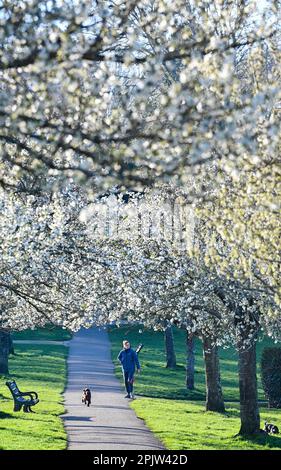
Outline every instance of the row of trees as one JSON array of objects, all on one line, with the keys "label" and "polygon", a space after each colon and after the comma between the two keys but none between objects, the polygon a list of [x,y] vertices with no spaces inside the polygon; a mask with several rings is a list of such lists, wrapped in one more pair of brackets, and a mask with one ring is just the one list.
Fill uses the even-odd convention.
[{"label": "row of trees", "polygon": [[[187,329],[189,341],[195,333],[203,341],[206,366],[207,392],[207,409],[223,410],[223,402],[219,377],[218,354],[217,347],[232,344],[237,348],[239,359],[240,392],[241,402],[241,433],[250,434],[259,431],[260,425],[258,412],[256,370],[256,340],[260,331],[279,339],[280,317],[279,304],[275,304],[269,292],[253,285],[249,280],[223,276],[220,272],[220,267],[210,269],[204,262],[208,248],[208,242],[198,258],[176,252],[162,240],[159,244],[157,240],[132,242],[109,241],[104,249],[104,257],[109,256],[117,263],[114,275],[110,281],[108,276],[104,285],[104,279],[100,276],[95,285],[97,296],[96,302],[103,299],[99,309],[101,320],[109,311],[109,321],[118,321],[123,318],[132,321],[139,321],[150,327],[163,328],[168,321]],[[203,231],[202,227],[196,237],[197,242],[202,237]],[[192,344],[191,342],[189,358],[192,362]],[[102,293],[107,292],[106,298]]]},{"label": "row of trees", "polygon": [[[223,403],[219,375],[217,347],[233,344],[238,348],[240,370],[241,412],[245,406],[242,431],[248,433],[259,430],[257,407],[255,341],[260,327],[270,334],[279,330],[279,317],[277,307],[273,316],[267,314],[266,307],[271,300],[267,292],[253,287],[249,283],[223,276],[205,265],[210,229],[205,229],[198,221],[195,231],[195,250],[188,256],[174,248],[172,244],[155,238],[162,234],[155,232],[153,238],[125,239],[125,233],[120,233],[121,240],[106,239],[93,241],[88,225],[80,220],[80,213],[87,200],[74,187],[65,192],[39,202],[34,196],[8,196],[3,193],[2,210],[2,229],[6,236],[1,248],[3,265],[1,286],[3,303],[1,318],[1,330],[6,331],[44,325],[51,322],[76,330],[82,325],[89,326],[93,323],[104,325],[109,322],[123,320],[138,321],[149,327],[166,329],[172,323],[187,330],[189,338],[195,334],[203,339],[206,367],[207,391],[207,409],[223,410]],[[201,247],[198,256],[198,243]]]},{"label": "row of trees", "polygon": [[[175,0],[172,4],[163,0],[124,1],[118,2],[85,0],[80,2],[70,0],[63,5],[57,0],[46,2],[23,0],[19,3],[7,0],[1,5],[0,90],[1,277],[0,281],[1,303],[0,329],[2,337],[10,331],[45,325],[50,322],[73,329],[125,318],[156,328],[166,328],[172,323],[188,331],[189,366],[192,371],[192,336],[196,334],[203,339],[207,369],[214,371],[207,375],[208,406],[224,409],[220,386],[217,347],[234,344],[239,354],[242,435],[259,431],[256,383],[255,341],[260,331],[279,339],[280,325],[280,136],[279,128],[280,2],[271,0],[261,10],[253,0]],[[138,203],[130,202],[138,222],[122,231],[122,203],[118,200],[114,207],[118,224],[117,237],[96,237],[95,218],[88,218],[88,203],[97,202],[106,188],[108,196],[114,184],[121,192],[130,188],[143,193],[147,211],[138,216]],[[179,247],[165,237],[165,219],[144,236],[138,228],[153,226],[155,221],[148,215],[159,201],[173,203],[178,197],[191,204],[196,222],[192,246]],[[7,362],[7,349],[1,340],[2,365]],[[157,184],[157,192],[148,193],[143,189]],[[169,180],[171,187],[161,186]],[[137,236],[128,237],[133,229]]]}]

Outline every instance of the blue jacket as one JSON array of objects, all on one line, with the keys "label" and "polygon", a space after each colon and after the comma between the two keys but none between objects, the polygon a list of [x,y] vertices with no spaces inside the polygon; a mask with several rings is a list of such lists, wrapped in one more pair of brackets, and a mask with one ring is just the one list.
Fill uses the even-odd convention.
[{"label": "blue jacket", "polygon": [[119,352],[118,357],[118,359],[120,362],[124,371],[127,372],[134,373],[135,371],[135,366],[139,369],[140,369],[140,365],[137,354],[133,349],[129,348],[130,349],[123,349]]}]

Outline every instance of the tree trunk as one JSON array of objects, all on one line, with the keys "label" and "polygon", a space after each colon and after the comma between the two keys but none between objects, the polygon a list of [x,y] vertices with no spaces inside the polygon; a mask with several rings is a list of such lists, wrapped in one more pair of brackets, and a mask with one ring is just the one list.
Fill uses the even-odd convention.
[{"label": "tree trunk", "polygon": [[9,354],[15,355],[14,346],[11,334],[9,332],[9,340],[8,338],[9,344]]},{"label": "tree trunk", "polygon": [[165,346],[166,354],[166,367],[171,369],[175,369],[176,367],[176,356],[174,346],[174,341],[172,328],[170,324],[167,324],[164,331]]},{"label": "tree trunk", "polygon": [[203,340],[203,352],[205,363],[206,390],[206,410],[209,411],[221,412],[225,412],[223,396],[220,377],[220,370],[219,363],[218,348],[212,344],[211,338],[205,337]]},{"label": "tree trunk", "polygon": [[195,366],[195,362],[194,341],[194,335],[186,330],[186,350],[187,354],[186,359],[186,388],[190,390],[194,390],[194,382]]},{"label": "tree trunk", "polygon": [[238,347],[239,363],[239,378],[240,400],[240,411],[241,427],[238,434],[246,436],[260,432],[260,420],[258,404],[257,384],[256,367],[256,342],[253,340],[251,345],[246,348],[248,349],[243,349],[243,347]]},{"label": "tree trunk", "polygon": [[0,331],[0,375],[6,375],[9,373],[8,366],[9,346],[9,334],[8,332]]},{"label": "tree trunk", "polygon": [[[221,288],[217,288],[215,293],[231,311],[235,313],[235,320],[234,324],[241,336],[241,341],[237,344],[239,361],[239,380],[240,402],[240,413],[241,425],[239,434],[245,436],[254,435],[260,432],[260,420],[258,402],[256,368],[256,347],[255,336],[257,337],[260,326],[259,321],[260,311],[254,300],[251,296],[246,299],[251,307],[256,306],[253,312],[246,311],[240,305],[235,302],[230,303],[227,299],[225,294]],[[252,323],[250,330],[245,321],[245,313],[248,313]],[[249,345],[245,348],[242,347],[248,343],[252,333],[253,324],[255,324],[256,331]]]}]

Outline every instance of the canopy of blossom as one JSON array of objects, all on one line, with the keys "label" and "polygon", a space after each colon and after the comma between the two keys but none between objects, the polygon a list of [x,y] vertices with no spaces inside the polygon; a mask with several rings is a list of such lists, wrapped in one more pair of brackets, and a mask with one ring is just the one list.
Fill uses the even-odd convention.
[{"label": "canopy of blossom", "polygon": [[74,0],[60,1],[22,0],[18,2],[7,0],[1,2],[0,25],[1,48],[0,53],[0,120],[1,124],[0,145],[1,185],[31,191],[51,183],[60,174],[68,178],[76,176],[80,182],[90,179],[89,188],[108,188],[115,184],[133,187],[153,184],[159,178],[185,183],[191,169],[194,174],[203,172],[204,186],[210,174],[206,162],[215,161],[220,170],[232,174],[241,169],[240,160],[251,160],[259,153],[259,124],[263,119],[264,133],[271,151],[275,152],[278,129],[277,123],[267,124],[280,100],[280,81],[278,77],[280,62],[280,6],[278,1],[268,1],[263,9],[253,0],[174,0],[124,0],[116,1]]},{"label": "canopy of blossom", "polygon": [[173,250],[171,246],[153,240],[149,241],[137,242],[112,241],[103,246],[104,257],[114,262],[114,269],[107,272],[107,276],[92,279],[95,295],[95,321],[102,325],[106,321],[118,323],[123,320],[141,323],[150,328],[162,329],[167,321],[183,327],[201,337],[208,336],[218,345],[241,344],[248,345],[259,329],[280,341],[280,314],[273,317],[267,313],[269,299],[257,290],[252,289],[250,285],[218,276],[216,272],[207,268],[204,264]]},{"label": "canopy of blossom", "polygon": [[[168,318],[203,333],[207,327],[215,333],[222,343],[229,340],[229,330],[235,336],[232,301],[243,307],[254,332],[257,321],[270,333],[279,334],[280,300],[280,93],[280,1],[267,1],[265,9],[258,8],[255,1],[226,0],[124,1],[117,2],[86,0],[49,1],[29,0],[16,1],[0,2],[0,124],[0,157],[1,213],[1,310],[0,327],[18,329],[44,324],[50,321],[75,329],[95,321],[101,324],[126,316],[157,326]],[[86,206],[96,193],[118,184],[120,190],[130,187],[138,190],[167,180],[185,189],[181,194],[172,186],[162,190],[174,203],[178,196],[197,205],[197,219],[202,231],[196,233],[195,250],[183,253],[163,243],[149,241],[153,219],[152,210],[159,201],[155,193],[146,200],[141,218],[134,211],[135,227],[146,226],[146,237],[141,241],[138,227],[136,240],[125,242],[131,230],[127,213],[119,216],[120,204],[113,202],[108,212],[118,219],[117,240],[98,240],[93,225],[89,226]],[[83,193],[71,184],[73,180],[83,186]],[[160,220],[155,233],[161,234],[163,224]]]},{"label": "canopy of blossom", "polygon": [[[82,325],[89,326],[94,321],[91,297],[92,287],[88,280],[92,277],[93,257],[94,250],[87,240],[85,229],[78,219],[82,200],[77,192],[66,191],[52,196],[39,199],[31,195],[26,197],[19,197],[8,195],[1,190],[0,205],[1,209],[0,228],[1,275],[0,280],[1,304],[0,328],[17,330],[36,327],[52,323],[75,330]],[[102,260],[95,256],[95,265],[97,270]]]},{"label": "canopy of blossom", "polygon": [[[281,270],[281,254],[280,250],[281,230],[281,197],[281,176],[280,167],[272,163],[270,171],[265,164],[258,173],[249,171],[240,179],[227,185],[223,184],[212,201],[196,209],[199,220],[204,221],[209,230],[206,246],[205,259],[206,265],[215,267],[219,275],[225,275],[229,278],[249,281],[251,288],[258,290],[265,295],[272,305],[281,306],[281,292],[280,288]],[[273,315],[281,314],[269,308],[268,314]]]}]

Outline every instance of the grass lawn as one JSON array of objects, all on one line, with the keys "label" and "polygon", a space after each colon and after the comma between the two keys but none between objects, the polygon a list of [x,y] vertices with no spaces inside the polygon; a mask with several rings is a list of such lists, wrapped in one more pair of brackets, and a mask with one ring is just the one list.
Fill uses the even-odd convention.
[{"label": "grass lawn", "polygon": [[[132,402],[131,406],[139,417],[144,419],[149,428],[155,433],[168,449],[177,450],[258,450],[281,449],[281,438],[278,436],[261,436],[261,438],[253,441],[240,438],[235,436],[239,429],[239,403],[228,403],[227,410],[225,414],[210,412],[206,412],[203,403],[199,401],[189,401],[148,398],[142,398]],[[262,419],[267,419],[276,423],[281,423],[281,410],[269,410],[265,408],[260,409]]]},{"label": "grass lawn", "polygon": [[14,332],[11,337],[15,340],[43,340],[62,341],[66,341],[72,339],[72,333],[68,330],[57,327],[51,326],[50,327],[40,328],[32,330],[26,330],[19,332]]},{"label": "grass lawn", "polygon": [[[131,404],[138,416],[145,420],[147,424],[164,443],[168,449],[260,449],[281,448],[281,437],[267,437],[265,441],[250,441],[233,437],[239,430],[239,397],[237,363],[237,356],[234,349],[220,350],[220,359],[222,384],[227,410],[226,414],[204,412],[205,386],[204,367],[201,342],[196,340],[196,361],[195,390],[191,392],[185,389],[185,331],[174,329],[174,335],[178,365],[176,370],[169,370],[165,368],[165,357],[163,333],[143,329],[141,334],[138,327],[125,326],[121,328],[110,328],[109,332],[112,345],[112,356],[116,366],[116,374],[122,381],[122,373],[116,357],[122,346],[122,340],[126,338],[130,340],[134,348],[142,341],[144,347],[140,354],[140,360],[142,368],[142,374],[136,377],[136,392],[139,398]],[[261,420],[267,419],[281,427],[281,410],[261,408]],[[259,343],[257,349],[259,370],[260,356],[263,348],[273,344],[267,339]],[[260,380],[260,375],[258,370],[258,387],[260,400],[265,400]]]},{"label": "grass lawn", "polygon": [[7,450],[43,450],[66,449],[66,435],[60,415],[64,412],[62,393],[66,382],[66,364],[67,348],[63,346],[43,345],[16,345],[16,356],[10,356],[9,366],[10,372],[8,379],[15,379],[22,391],[38,391],[40,401],[34,408],[35,413],[13,412],[13,402],[10,392],[5,385],[6,377],[0,376],[0,450]]}]

